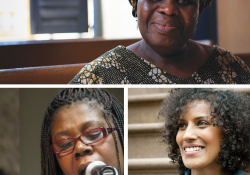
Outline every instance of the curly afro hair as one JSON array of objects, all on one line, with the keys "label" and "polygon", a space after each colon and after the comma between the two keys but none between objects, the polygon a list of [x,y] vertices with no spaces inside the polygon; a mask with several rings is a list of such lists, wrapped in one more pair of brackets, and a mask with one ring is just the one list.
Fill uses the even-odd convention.
[{"label": "curly afro hair", "polygon": [[165,122],[165,126],[163,130],[163,142],[168,145],[168,154],[174,164],[176,164],[181,175],[184,175],[187,169],[183,163],[179,147],[176,141],[176,136],[178,132],[178,121],[181,115],[187,107],[188,104],[196,100],[203,100],[210,103],[211,107],[211,116],[213,116],[211,120],[214,125],[221,127],[222,134],[222,138],[220,146],[221,148],[219,155],[216,161],[224,172],[229,175],[234,175],[237,170],[248,171],[248,167],[250,163],[250,98],[247,94],[226,90],[228,91],[209,89],[178,89],[172,90],[169,96],[163,101],[160,109],[159,116],[164,117]]},{"label": "curly afro hair", "polygon": [[[210,7],[213,1],[214,0],[199,0],[200,6],[199,10],[199,14],[201,14],[206,8]],[[135,13],[137,6],[137,4],[138,0],[129,0],[130,3],[133,7],[132,14],[135,18],[136,17],[136,13]]]}]

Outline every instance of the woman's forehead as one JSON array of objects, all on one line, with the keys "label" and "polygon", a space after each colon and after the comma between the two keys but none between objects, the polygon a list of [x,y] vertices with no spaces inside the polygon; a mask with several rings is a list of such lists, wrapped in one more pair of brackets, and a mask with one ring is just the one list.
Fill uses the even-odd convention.
[{"label": "woman's forehead", "polygon": [[80,133],[85,131],[91,128],[104,127],[108,127],[108,125],[103,115],[99,112],[95,110],[91,110],[83,104],[79,104],[70,105],[60,109],[54,117],[54,121],[51,124],[51,133],[53,138],[60,133],[65,133],[69,134],[70,133],[74,133],[77,135]]},{"label": "woman's forehead", "polygon": [[70,110],[76,111],[83,110],[87,111],[91,112],[90,111],[102,113],[100,112],[104,110],[104,109],[103,105],[99,104],[96,99],[88,100],[90,99],[85,99],[81,100],[78,100],[72,103],[64,105],[58,108],[54,113],[52,118],[52,122],[54,120],[56,115],[60,112],[62,111],[60,110],[66,111],[64,110],[68,111],[72,111]]},{"label": "woman's forehead", "polygon": [[66,105],[62,107],[57,111],[53,117],[54,118],[52,124],[54,123],[55,124],[57,123],[67,125],[67,123],[74,123],[72,122],[78,123],[76,122],[82,123],[90,121],[100,121],[104,122],[105,120],[103,115],[99,109],[97,108],[89,107],[91,106],[81,103],[73,103],[75,104],[67,105]]}]

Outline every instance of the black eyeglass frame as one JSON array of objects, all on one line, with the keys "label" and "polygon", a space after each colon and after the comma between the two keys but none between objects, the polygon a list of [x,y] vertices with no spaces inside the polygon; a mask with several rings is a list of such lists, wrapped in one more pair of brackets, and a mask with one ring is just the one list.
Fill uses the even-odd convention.
[{"label": "black eyeglass frame", "polygon": [[[76,142],[79,140],[80,141],[86,145],[90,145],[97,142],[101,140],[109,134],[114,131],[117,130],[117,126],[116,128],[110,128],[98,127],[100,128],[96,128],[88,130],[84,132],[79,136],[76,138],[67,138],[59,140],[53,143],[51,146],[54,153],[55,154],[60,154],[69,152],[75,149]],[[81,140],[81,136],[82,136],[91,131],[93,131],[94,130],[101,130],[103,134],[103,137],[100,139],[90,143],[85,143]],[[70,140],[68,139],[73,140],[74,140],[74,147],[71,149],[66,151],[58,152],[57,152],[55,147],[54,146],[55,144],[64,140]]]}]

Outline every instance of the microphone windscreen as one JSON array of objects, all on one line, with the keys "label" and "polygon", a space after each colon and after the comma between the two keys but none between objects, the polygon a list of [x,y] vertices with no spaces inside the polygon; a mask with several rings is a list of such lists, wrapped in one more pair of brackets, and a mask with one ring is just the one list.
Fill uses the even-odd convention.
[{"label": "microphone windscreen", "polygon": [[106,164],[104,162],[100,161],[95,161],[91,163],[90,163],[86,169],[86,175],[97,175],[97,173],[101,171],[104,166],[105,168]]}]

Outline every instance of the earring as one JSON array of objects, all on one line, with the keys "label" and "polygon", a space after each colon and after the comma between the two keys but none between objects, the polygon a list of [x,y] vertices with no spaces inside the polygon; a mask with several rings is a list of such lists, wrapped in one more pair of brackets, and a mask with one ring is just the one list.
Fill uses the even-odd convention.
[{"label": "earring", "polygon": [[137,26],[137,31],[139,27],[138,25],[138,22],[137,13],[135,13],[135,15]]},{"label": "earring", "polygon": [[197,21],[194,33],[194,37],[196,38],[196,33],[198,21]]}]

